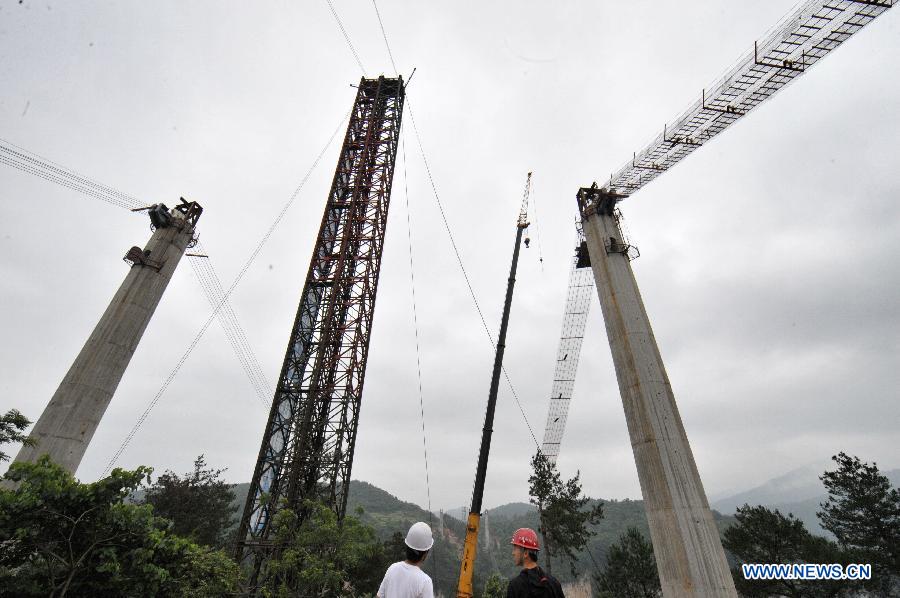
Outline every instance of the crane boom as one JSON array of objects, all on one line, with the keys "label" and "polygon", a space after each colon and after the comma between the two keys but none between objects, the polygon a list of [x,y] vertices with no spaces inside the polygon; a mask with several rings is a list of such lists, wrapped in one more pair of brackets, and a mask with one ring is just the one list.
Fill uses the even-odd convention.
[{"label": "crane boom", "polygon": [[480,447],[471,507],[467,520],[465,541],[457,592],[457,598],[470,598],[474,595],[473,578],[483,494],[485,484],[487,463],[490,449],[493,421],[505,347],[505,341],[515,280],[518,259],[524,229],[528,227],[527,208],[531,185],[531,171],[527,177],[522,204],[517,221],[517,227],[513,254],[498,338]]},{"label": "crane boom", "polygon": [[674,166],[808,70],[849,38],[893,6],[893,0],[807,0],[786,16],[730,69],[714,83],[700,93],[698,99],[663,129],[645,148],[638,152],[608,179],[608,188],[627,195],[633,194]]}]

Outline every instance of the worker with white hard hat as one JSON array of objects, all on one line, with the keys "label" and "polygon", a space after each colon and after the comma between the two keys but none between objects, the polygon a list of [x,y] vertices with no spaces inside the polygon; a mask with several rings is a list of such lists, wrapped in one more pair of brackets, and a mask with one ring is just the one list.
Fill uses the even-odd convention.
[{"label": "worker with white hard hat", "polygon": [[377,593],[378,598],[433,598],[433,587],[431,578],[421,569],[421,565],[427,556],[434,543],[432,531],[429,525],[423,522],[417,522],[411,526],[405,538],[406,552],[406,559],[392,564],[387,570]]}]

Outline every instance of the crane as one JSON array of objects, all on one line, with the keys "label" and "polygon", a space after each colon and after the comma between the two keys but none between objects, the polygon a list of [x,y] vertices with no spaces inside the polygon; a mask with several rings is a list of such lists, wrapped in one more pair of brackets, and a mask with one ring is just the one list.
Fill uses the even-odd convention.
[{"label": "crane", "polygon": [[[496,345],[495,356],[477,465],[475,482],[470,510],[467,518],[466,533],[457,592],[457,598],[470,598],[474,595],[473,588],[473,578],[487,464],[490,448],[494,415],[505,348],[505,342],[515,281],[516,272],[523,232],[528,226],[527,214],[532,172],[528,172],[521,205],[516,224],[516,234],[499,335]],[[525,242],[527,248],[530,239],[526,237]]]}]

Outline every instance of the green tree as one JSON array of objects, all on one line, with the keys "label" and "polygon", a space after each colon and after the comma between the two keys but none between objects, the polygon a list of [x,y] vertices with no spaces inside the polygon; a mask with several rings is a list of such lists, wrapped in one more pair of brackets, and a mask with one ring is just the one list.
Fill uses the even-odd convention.
[{"label": "green tree", "polygon": [[738,509],[735,515],[737,523],[724,531],[723,546],[737,557],[738,562],[732,573],[736,587],[742,595],[749,597],[764,597],[779,595],[795,597],[816,596],[840,596],[850,588],[849,583],[840,581],[806,581],[786,579],[770,580],[745,580],[740,564],[840,563],[845,565],[852,561],[852,555],[843,551],[834,542],[810,534],[802,522],[789,513],[786,517],[778,509],[772,510],[765,507],[744,505]]},{"label": "green tree", "polygon": [[587,509],[584,508],[591,499],[582,495],[579,472],[571,479],[563,481],[554,463],[539,451],[532,458],[532,474],[529,479],[529,488],[530,502],[537,506],[540,519],[540,531],[543,538],[548,569],[551,569],[550,556],[557,550],[568,559],[573,576],[575,575],[576,552],[582,550],[594,533],[586,526],[598,523],[603,517],[603,504],[599,502]]},{"label": "green tree", "polygon": [[[27,436],[22,433],[31,423],[22,413],[15,409],[11,409],[0,417],[0,445],[12,442],[18,442],[30,447],[35,444],[34,439]],[[9,460],[10,456],[0,450],[0,462]]]},{"label": "green tree", "polygon": [[354,596],[364,593],[375,593],[384,574],[384,545],[378,541],[372,528],[362,524],[358,517],[347,515],[339,522],[335,513],[322,503],[307,501],[301,506],[307,514],[301,521],[294,510],[282,508],[273,520],[273,534],[280,547],[268,561],[267,580],[262,591],[263,596],[274,598],[325,596]]},{"label": "green tree", "polygon": [[856,552],[873,564],[873,587],[878,587],[882,591],[888,591],[893,587],[900,590],[900,511],[900,490],[891,487],[889,479],[880,473],[875,463],[870,464],[842,452],[831,458],[837,465],[837,470],[824,472],[820,478],[828,491],[828,497],[817,514],[824,528],[833,533],[842,547]]},{"label": "green tree", "polygon": [[497,573],[493,573],[486,580],[482,594],[482,598],[505,598],[507,594],[507,590],[509,581]]},{"label": "green tree", "polygon": [[221,474],[226,470],[209,468],[202,454],[195,459],[193,471],[185,473],[183,477],[169,470],[159,476],[154,484],[149,487],[142,502],[152,505],[155,513],[173,521],[173,531],[178,535],[189,538],[200,544],[213,547],[225,547],[227,540],[226,535],[235,522],[234,517],[237,507],[234,503],[235,497],[232,486],[221,480]]},{"label": "green tree", "polygon": [[143,466],[133,471],[116,469],[107,477],[91,484],[83,484],[44,455],[35,463],[15,463],[4,478],[17,483],[15,490],[0,490],[0,537],[5,539],[0,545],[0,596],[28,597],[33,596],[220,596],[237,590],[240,572],[238,568],[224,553],[199,546],[170,532],[171,522],[154,515],[150,506],[125,503],[125,499],[147,479],[151,470]]},{"label": "green tree", "polygon": [[383,543],[383,548],[386,559],[388,565],[401,560],[405,559],[406,546],[404,533],[400,531],[395,531],[388,540]]},{"label": "green tree", "polygon": [[618,541],[609,546],[605,570],[595,577],[599,598],[655,598],[661,595],[661,587],[652,545],[636,527],[629,527],[625,533],[619,537]]}]

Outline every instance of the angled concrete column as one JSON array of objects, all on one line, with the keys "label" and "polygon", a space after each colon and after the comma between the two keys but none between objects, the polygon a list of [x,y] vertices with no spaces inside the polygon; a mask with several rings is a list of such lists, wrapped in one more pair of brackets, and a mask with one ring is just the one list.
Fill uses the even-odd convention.
[{"label": "angled concrete column", "polygon": [[719,598],[737,596],[720,540],[674,397],[629,260],[630,248],[622,237],[614,211],[616,196],[594,187],[579,190],[578,199],[586,239],[625,413],[664,597]]},{"label": "angled concrete column", "polygon": [[202,210],[198,204],[185,202],[170,212],[159,208],[150,215],[157,228],[143,251],[134,246],[124,258],[132,264],[124,281],[30,433],[37,443],[34,447],[22,447],[14,462],[35,462],[43,453],[74,474],[99,424],[176,267],[193,236],[197,218]]}]

